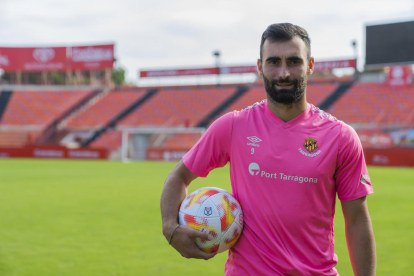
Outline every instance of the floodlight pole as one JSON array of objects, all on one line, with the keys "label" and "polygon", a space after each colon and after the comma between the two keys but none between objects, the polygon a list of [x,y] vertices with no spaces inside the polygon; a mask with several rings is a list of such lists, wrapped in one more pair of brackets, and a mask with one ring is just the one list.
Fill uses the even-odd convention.
[{"label": "floodlight pole", "polygon": [[[358,60],[357,44],[357,41],[356,40],[352,40],[351,43],[352,48],[353,46],[354,53],[354,57],[356,60],[357,62]],[[355,74],[357,75],[359,72],[357,68],[357,63],[355,69]]]},{"label": "floodlight pole", "polygon": [[213,52],[213,56],[215,56],[216,61],[216,65],[217,81],[217,86],[221,85],[220,84],[220,58],[221,54],[219,50],[217,50]]}]

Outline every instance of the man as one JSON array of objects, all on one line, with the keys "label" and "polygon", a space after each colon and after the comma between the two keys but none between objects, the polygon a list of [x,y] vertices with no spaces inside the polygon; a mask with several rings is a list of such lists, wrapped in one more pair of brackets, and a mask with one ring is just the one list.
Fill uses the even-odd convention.
[{"label": "man", "polygon": [[263,76],[267,99],[243,110],[226,114],[213,123],[205,134],[168,175],[161,197],[161,207],[164,235],[174,248],[187,258],[209,259],[215,255],[202,252],[195,246],[194,238],[209,239],[208,235],[184,226],[177,226],[178,208],[187,194],[188,184],[198,176],[206,177],[211,170],[229,163],[233,195],[240,201],[244,214],[244,231],[237,244],[230,250],[225,269],[225,275],[338,275],[335,268],[337,257],[334,252],[334,218],[336,193],[341,201],[345,222],[348,250],[355,275],[375,275],[376,258],[374,237],[365,195],[373,193],[359,139],[351,127],[306,102],[306,83],[314,68],[314,60],[311,56],[310,39],[305,29],[285,22],[284,24],[271,24],[262,35],[259,59],[257,63],[259,76]]}]

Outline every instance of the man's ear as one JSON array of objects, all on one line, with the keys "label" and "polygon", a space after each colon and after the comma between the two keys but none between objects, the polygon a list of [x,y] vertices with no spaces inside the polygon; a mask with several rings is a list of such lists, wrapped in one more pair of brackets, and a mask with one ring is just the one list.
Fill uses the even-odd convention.
[{"label": "man's ear", "polygon": [[314,59],[312,56],[308,63],[308,67],[307,74],[309,76],[311,76],[314,71]]},{"label": "man's ear", "polygon": [[263,77],[262,66],[262,64],[261,59],[257,59],[257,65],[258,75],[261,77]]}]

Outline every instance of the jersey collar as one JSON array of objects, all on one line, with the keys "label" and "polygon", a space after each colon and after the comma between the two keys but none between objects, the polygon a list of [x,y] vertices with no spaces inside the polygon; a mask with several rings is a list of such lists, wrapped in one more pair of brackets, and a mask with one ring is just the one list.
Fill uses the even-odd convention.
[{"label": "jersey collar", "polygon": [[267,104],[267,100],[266,99],[265,109],[266,113],[271,120],[277,124],[282,126],[282,127],[286,128],[299,124],[309,117],[309,115],[311,108],[311,106],[308,102],[305,111],[295,118],[287,122],[285,122],[278,117],[269,109]]}]

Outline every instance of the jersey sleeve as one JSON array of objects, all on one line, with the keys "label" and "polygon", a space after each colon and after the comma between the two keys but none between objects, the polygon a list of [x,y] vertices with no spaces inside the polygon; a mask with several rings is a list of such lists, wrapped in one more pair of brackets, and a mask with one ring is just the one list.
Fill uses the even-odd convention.
[{"label": "jersey sleeve", "polygon": [[215,168],[222,167],[230,161],[230,151],[233,120],[233,112],[224,115],[215,121],[207,130],[204,134],[188,153],[184,155],[183,160],[185,166],[194,174],[201,177],[206,177],[209,173],[209,172]]},{"label": "jersey sleeve", "polygon": [[335,174],[336,186],[338,197],[341,201],[347,201],[354,200],[373,193],[373,189],[371,183],[366,165],[362,147],[360,140],[354,129],[343,122],[341,133],[339,139],[339,143],[336,172]]}]

